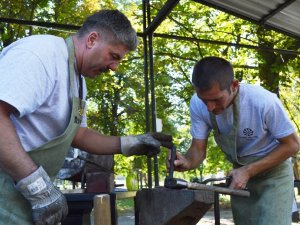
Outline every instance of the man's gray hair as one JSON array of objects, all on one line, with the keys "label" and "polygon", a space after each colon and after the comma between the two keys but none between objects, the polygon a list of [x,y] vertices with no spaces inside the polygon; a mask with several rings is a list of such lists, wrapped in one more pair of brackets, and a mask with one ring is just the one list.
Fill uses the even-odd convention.
[{"label": "man's gray hair", "polygon": [[136,33],[127,17],[124,14],[117,10],[100,10],[87,18],[80,29],[78,30],[77,35],[79,38],[84,36],[92,31],[96,31],[100,33],[105,39],[111,43],[116,44],[121,44],[125,45],[128,49],[132,51],[136,49],[138,44],[137,34]]}]

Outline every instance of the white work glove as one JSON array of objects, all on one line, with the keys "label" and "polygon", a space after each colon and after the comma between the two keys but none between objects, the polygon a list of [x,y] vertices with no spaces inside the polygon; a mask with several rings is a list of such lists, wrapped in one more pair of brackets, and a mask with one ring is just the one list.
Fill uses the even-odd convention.
[{"label": "white work glove", "polygon": [[133,136],[125,136],[121,137],[121,150],[122,154],[126,156],[139,155],[143,155],[152,156],[159,153],[160,151],[160,146],[165,146],[163,147],[171,148],[173,144],[172,141],[172,136],[161,133],[147,133],[145,134]]},{"label": "white work glove", "polygon": [[20,180],[16,185],[16,189],[30,202],[32,209],[33,221],[35,225],[56,225],[66,217],[68,213],[68,208],[66,200],[64,196],[52,183],[48,175],[41,166],[37,170],[28,176]]}]

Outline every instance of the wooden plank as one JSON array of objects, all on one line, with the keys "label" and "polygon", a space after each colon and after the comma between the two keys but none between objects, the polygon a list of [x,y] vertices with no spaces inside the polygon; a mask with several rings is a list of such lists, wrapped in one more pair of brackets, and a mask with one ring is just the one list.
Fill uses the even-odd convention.
[{"label": "wooden plank", "polygon": [[123,192],[115,192],[116,194],[116,199],[118,200],[130,198],[134,198],[136,195],[136,191],[125,191]]},{"label": "wooden plank", "polygon": [[110,198],[109,194],[103,194],[99,195],[96,195],[94,198],[94,225],[111,225],[111,213]]}]

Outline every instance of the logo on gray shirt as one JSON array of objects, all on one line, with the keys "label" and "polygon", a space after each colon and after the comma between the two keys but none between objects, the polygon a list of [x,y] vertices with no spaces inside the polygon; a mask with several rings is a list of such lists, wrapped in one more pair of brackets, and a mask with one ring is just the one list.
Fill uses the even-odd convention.
[{"label": "logo on gray shirt", "polygon": [[254,133],[254,131],[253,130],[249,128],[245,128],[243,131],[243,134],[248,137],[251,137]]}]

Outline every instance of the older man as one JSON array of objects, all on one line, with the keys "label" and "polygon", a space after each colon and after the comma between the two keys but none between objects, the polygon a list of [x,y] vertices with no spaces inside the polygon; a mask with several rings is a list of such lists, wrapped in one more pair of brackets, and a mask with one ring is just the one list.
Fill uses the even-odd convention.
[{"label": "older man", "polygon": [[[24,38],[13,43],[4,49],[0,56],[0,179],[0,225],[7,225],[58,224],[66,215],[68,210],[65,198],[60,191],[55,188],[50,179],[55,176],[62,165],[68,149],[72,146],[94,154],[116,154],[121,153],[127,156],[144,154],[151,155],[157,153],[161,144],[159,140],[166,139],[163,135],[154,136],[149,134],[135,136],[117,137],[103,135],[86,127],[85,104],[86,88],[84,77],[93,78],[108,70],[116,70],[119,63],[129,51],[136,49],[137,43],[137,36],[129,21],[123,14],[116,10],[102,10],[88,17],[76,35],[65,40],[56,36],[46,35],[37,35]],[[171,139],[167,137],[167,143]]]}]

